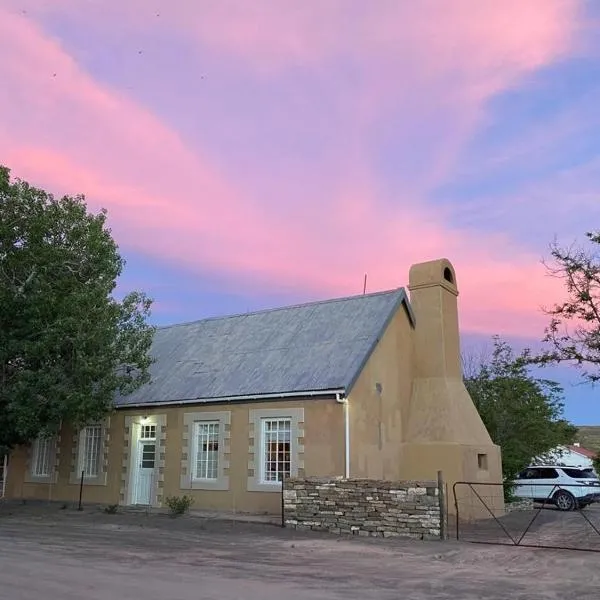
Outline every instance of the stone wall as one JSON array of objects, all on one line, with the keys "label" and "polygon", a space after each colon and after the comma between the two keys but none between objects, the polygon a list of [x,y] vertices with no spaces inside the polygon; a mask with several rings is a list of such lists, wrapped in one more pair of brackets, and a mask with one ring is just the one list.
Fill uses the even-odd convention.
[{"label": "stone wall", "polygon": [[532,499],[523,498],[525,499],[513,500],[515,501],[505,503],[505,513],[508,513],[518,511],[529,511],[534,509],[534,504]]},{"label": "stone wall", "polygon": [[299,529],[325,531],[337,534],[353,534],[361,536],[386,537],[405,537],[419,539],[440,539],[440,499],[436,482],[397,482],[357,479],[303,479],[293,478],[285,481],[283,493],[284,526]]}]

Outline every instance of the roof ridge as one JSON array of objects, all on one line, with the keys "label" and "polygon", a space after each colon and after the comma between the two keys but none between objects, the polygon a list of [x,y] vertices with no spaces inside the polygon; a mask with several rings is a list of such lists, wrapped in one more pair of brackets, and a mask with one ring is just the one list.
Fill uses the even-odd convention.
[{"label": "roof ridge", "polygon": [[261,309],[244,313],[237,313],[226,315],[206,317],[168,325],[158,326],[156,330],[163,330],[192,325],[204,322],[224,320],[261,314],[266,314],[279,311],[320,305],[373,297],[385,295],[389,295],[406,292],[402,285],[401,287],[362,294],[320,300],[310,301],[288,305],[276,307]]}]

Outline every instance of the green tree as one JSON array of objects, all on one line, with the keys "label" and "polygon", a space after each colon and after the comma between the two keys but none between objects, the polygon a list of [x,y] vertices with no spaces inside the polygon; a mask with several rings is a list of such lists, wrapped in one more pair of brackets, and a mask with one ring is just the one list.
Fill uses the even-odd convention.
[{"label": "green tree", "polygon": [[528,371],[529,351],[516,356],[509,344],[494,336],[492,356],[476,361],[467,359],[465,370],[465,384],[492,439],[502,449],[503,477],[509,482],[536,457],[542,456],[558,446],[573,443],[577,429],[563,418],[563,407],[562,388],[556,382],[537,378]]},{"label": "green tree", "polygon": [[599,474],[600,474],[600,454],[596,454],[596,455],[592,460],[593,467],[596,473]]},{"label": "green tree", "polygon": [[152,301],[141,292],[132,292],[119,301],[112,294],[125,264],[106,224],[106,211],[89,214],[83,196],[57,198],[20,180],[11,181],[9,169],[0,166],[0,448],[29,442],[41,434],[54,433],[63,421],[79,426],[103,417],[112,410],[116,393],[126,395],[148,380],[149,352],[154,330],[147,322]]},{"label": "green tree", "polygon": [[549,348],[539,356],[534,358],[534,362],[543,364],[556,363],[572,364],[580,368],[585,379],[591,382],[600,381],[600,232],[586,234],[588,246],[560,247],[556,241],[551,246],[551,260],[545,263],[549,274],[564,281],[567,294],[565,300],[545,309],[550,318],[550,322],[546,330],[544,340]]}]

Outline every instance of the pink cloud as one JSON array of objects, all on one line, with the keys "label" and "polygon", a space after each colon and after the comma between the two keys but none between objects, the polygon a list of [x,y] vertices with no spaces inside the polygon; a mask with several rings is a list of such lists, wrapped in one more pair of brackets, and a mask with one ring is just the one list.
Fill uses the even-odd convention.
[{"label": "pink cloud", "polygon": [[[201,271],[209,269],[234,275],[242,273],[260,283],[290,287],[321,295],[359,292],[363,273],[368,271],[370,289],[404,285],[410,263],[446,255],[457,264],[465,326],[472,331],[515,333],[539,331],[543,318],[536,310],[546,297],[560,293],[556,282],[544,279],[538,257],[527,254],[506,237],[451,230],[446,224],[447,214],[426,204],[426,190],[450,171],[454,159],[484,113],[484,102],[490,95],[513,84],[522,74],[552,61],[568,50],[578,16],[578,1],[485,2],[421,3],[379,2],[376,9],[345,14],[342,1],[315,4],[251,3],[204,2],[199,12],[196,3],[179,2],[161,11],[161,18],[202,44],[242,61],[261,75],[273,77],[294,64],[317,70],[345,55],[359,64],[360,85],[353,99],[344,89],[334,102],[356,117],[350,146],[336,149],[344,153],[331,176],[304,174],[308,193],[305,205],[266,206],[251,183],[242,189],[234,174],[216,166],[208,150],[193,150],[153,114],[118,91],[94,81],[60,45],[26,17],[0,9],[0,74],[11,95],[0,95],[0,148],[14,174],[61,192],[85,192],[93,206],[107,206],[118,241],[124,246]],[[427,116],[440,125],[439,138],[433,145],[431,175],[404,183],[405,194],[392,206],[383,207],[377,177],[370,167],[365,148],[368,128],[385,116],[395,103],[400,107],[407,130],[415,129],[414,121]],[[154,5],[134,3],[103,3],[102,14],[91,12],[89,19],[122,17],[127,27],[149,27]],[[285,199],[290,184],[281,178],[279,197]],[[29,0],[28,9],[36,14],[44,5]],[[136,8],[138,21],[121,12]],[[74,7],[65,0],[61,7]]]}]

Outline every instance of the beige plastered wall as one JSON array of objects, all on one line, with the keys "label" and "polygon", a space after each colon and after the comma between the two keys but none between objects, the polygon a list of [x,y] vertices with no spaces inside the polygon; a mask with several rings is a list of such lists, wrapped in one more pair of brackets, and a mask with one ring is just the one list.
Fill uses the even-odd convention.
[{"label": "beige plastered wall", "polygon": [[[111,415],[107,451],[106,485],[84,485],[83,503],[127,504],[128,462],[131,456],[126,423],[136,422],[143,418],[163,417],[165,430],[158,451],[158,462],[156,482],[158,503],[163,505],[167,496],[191,495],[194,499],[193,509],[278,514],[281,508],[281,493],[248,490],[248,481],[254,456],[250,451],[253,439],[250,411],[275,410],[283,414],[301,408],[304,420],[300,428],[303,435],[299,440],[301,467],[298,471],[299,477],[307,474],[326,477],[344,475],[344,430],[343,407],[333,399],[310,399],[297,401],[233,404],[187,405],[183,407],[158,407],[150,409],[118,410]],[[182,487],[182,466],[186,444],[184,415],[191,412],[198,413],[230,412],[229,418],[226,454],[228,490],[204,490]],[[65,426],[61,432],[59,445],[58,474],[54,483],[30,483],[25,480],[28,468],[28,448],[18,448],[11,456],[6,492],[8,498],[29,498],[77,502],[79,495],[79,485],[71,482],[74,462],[73,453],[74,438],[72,429]]]},{"label": "beige plastered wall", "polygon": [[420,275],[429,282],[441,284],[413,291],[411,298],[416,317],[416,327],[412,326],[407,310],[402,305],[391,321],[349,395],[351,460],[349,473],[353,477],[399,480],[437,479],[438,470],[442,472],[448,493],[449,513],[455,514],[454,487],[455,482],[473,482],[481,484],[473,487],[456,485],[459,506],[465,519],[489,516],[488,506],[498,515],[503,512],[501,455],[499,447],[493,444],[462,381],[456,288],[443,280],[443,272],[446,267],[454,269],[448,261],[437,261],[426,268],[432,272]]},{"label": "beige plastered wall", "polygon": [[361,478],[399,480],[402,470],[402,448],[404,425],[407,421],[412,387],[413,358],[412,341],[413,331],[406,305],[401,305],[391,320],[357,380],[348,398],[350,423],[350,476]]}]

